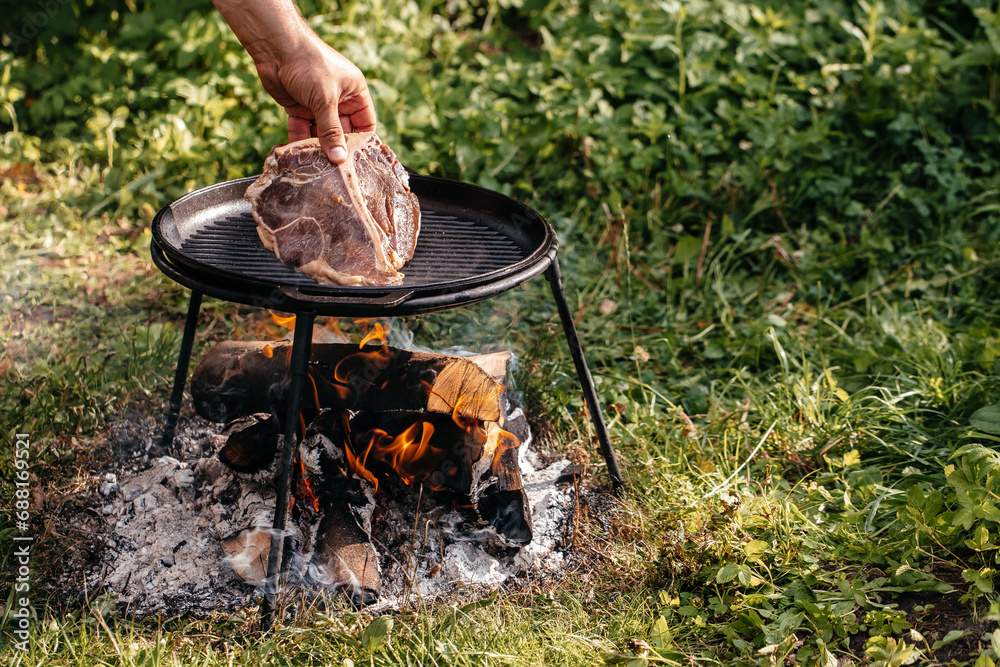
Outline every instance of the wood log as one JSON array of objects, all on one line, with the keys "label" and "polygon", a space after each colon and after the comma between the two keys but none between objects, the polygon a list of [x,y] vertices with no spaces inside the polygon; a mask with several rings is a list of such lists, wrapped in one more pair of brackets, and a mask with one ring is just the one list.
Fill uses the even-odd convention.
[{"label": "wood log", "polygon": [[251,527],[233,536],[223,539],[221,543],[226,561],[243,581],[258,586],[264,584],[266,576],[268,555],[271,541],[271,534],[266,528],[258,527]]},{"label": "wood log", "polygon": [[381,574],[378,555],[367,534],[361,530],[353,519],[349,507],[333,506],[326,510],[319,528],[312,565],[309,569],[311,578],[317,583],[331,590],[344,592],[356,607],[374,604],[381,595]]},{"label": "wood log", "polygon": [[[495,528],[500,536],[513,543],[525,544],[532,540],[530,506],[522,485],[518,460],[519,439],[495,422],[458,423],[449,416],[432,413],[363,413],[353,414],[347,421],[345,449],[353,454],[356,475],[360,467],[369,474],[372,482],[398,477],[408,484],[425,484],[435,490],[444,490],[468,496],[480,517]],[[401,442],[409,443],[404,449]]]},{"label": "wood log", "polygon": [[226,430],[223,434],[226,438],[226,443],[217,454],[218,458],[231,469],[239,473],[253,474],[271,468],[277,453],[278,444],[277,437],[279,428],[273,416],[268,413],[258,413],[239,418],[228,424]]},{"label": "wood log", "polygon": [[[381,580],[377,554],[369,538],[352,519],[348,508],[339,505],[325,508],[310,563],[305,573],[314,583],[333,591],[343,591],[356,606],[375,604],[381,594]],[[261,587],[265,582],[272,531],[261,527],[252,527],[221,541],[225,559],[238,577],[249,584]]]},{"label": "wood log", "polygon": [[[301,402],[303,419],[308,423],[321,409],[385,411],[400,410],[456,414],[466,418],[503,423],[500,400],[503,390],[502,381],[492,376],[505,368],[496,355],[484,355],[482,359],[488,370],[477,364],[476,359],[371,346],[362,348],[349,344],[314,344],[311,348],[309,376]],[[200,415],[212,421],[226,422],[262,411],[284,417],[290,378],[288,363],[292,343],[284,341],[270,343],[225,341],[209,351],[192,376],[191,391],[195,408]]]},{"label": "wood log", "polygon": [[379,557],[370,540],[372,513],[375,507],[372,484],[351,471],[344,446],[336,441],[342,439],[346,414],[325,410],[308,426],[304,439],[299,444],[299,457],[302,463],[295,472],[305,482],[295,486],[308,488],[315,511],[308,508],[309,500],[297,493],[291,514],[311,548],[312,556],[306,575],[316,583],[330,590],[341,590],[357,606],[373,604],[381,594]]},{"label": "wood log", "polygon": [[[376,486],[392,478],[468,496],[482,519],[495,527],[499,535],[513,543],[528,543],[532,536],[530,509],[521,483],[517,452],[521,438],[504,429],[503,384],[509,353],[464,357],[342,344],[314,344],[300,417],[308,427],[306,435],[323,434],[341,454],[335,457],[341,470],[321,475],[316,492],[324,507],[358,504],[338,497],[354,485],[331,481],[350,473]],[[276,457],[279,429],[268,413],[283,416],[289,383],[288,370],[289,343],[224,342],[209,352],[194,374],[191,387],[197,411],[206,418],[223,421],[235,419],[219,458],[237,472],[255,474],[270,468]],[[304,535],[313,532],[303,524]]]}]

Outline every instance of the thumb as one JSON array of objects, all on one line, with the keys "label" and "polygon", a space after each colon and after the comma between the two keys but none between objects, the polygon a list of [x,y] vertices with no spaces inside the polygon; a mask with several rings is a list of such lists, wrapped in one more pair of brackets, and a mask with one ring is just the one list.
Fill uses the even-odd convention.
[{"label": "thumb", "polygon": [[334,101],[316,113],[316,133],[324,153],[334,164],[343,164],[347,158],[346,142],[343,129],[338,114],[338,104]]}]

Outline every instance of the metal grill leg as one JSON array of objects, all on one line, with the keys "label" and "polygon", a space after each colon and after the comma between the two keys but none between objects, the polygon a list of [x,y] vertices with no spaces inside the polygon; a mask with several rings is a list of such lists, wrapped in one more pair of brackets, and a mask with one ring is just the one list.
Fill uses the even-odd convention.
[{"label": "metal grill leg", "polygon": [[612,483],[613,490],[618,494],[624,487],[624,483],[615,452],[611,444],[592,378],[583,353],[572,316],[564,294],[558,260],[554,258],[545,275],[550,284],[570,352],[574,362],[583,393]]},{"label": "metal grill leg", "polygon": [[164,419],[164,428],[161,441],[161,447],[165,453],[169,453],[171,449],[188,373],[188,371],[202,298],[202,292],[192,291],[189,302],[188,309],[174,381],[169,407]]},{"label": "metal grill leg", "polygon": [[301,394],[305,383],[311,351],[311,338],[315,314],[311,312],[298,312],[296,319],[290,364],[291,378],[284,428],[284,443],[277,477],[277,493],[266,575],[264,602],[262,606],[261,627],[265,633],[273,626],[284,537],[284,531],[288,506],[290,469],[297,442],[297,432]]}]

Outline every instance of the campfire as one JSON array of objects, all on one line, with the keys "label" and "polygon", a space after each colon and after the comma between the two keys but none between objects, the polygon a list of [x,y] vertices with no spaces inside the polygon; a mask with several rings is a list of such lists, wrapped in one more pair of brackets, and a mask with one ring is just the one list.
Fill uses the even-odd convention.
[{"label": "campfire", "polygon": [[[199,414],[226,427],[210,457],[190,462],[163,459],[152,476],[169,505],[188,492],[174,484],[186,465],[193,465],[197,518],[209,511],[215,540],[223,540],[230,556],[228,570],[257,582],[266,550],[264,626],[270,625],[279,574],[291,578],[302,573],[331,587],[349,589],[355,602],[386,595],[386,566],[399,550],[399,562],[432,564],[427,576],[448,570],[448,553],[470,555],[471,573],[453,561],[456,579],[478,581],[484,571],[499,578],[538,561],[535,548],[557,543],[561,520],[541,521],[540,516],[565,516],[568,506],[549,492],[561,473],[546,467],[540,488],[531,489],[527,427],[503,385],[505,355],[479,360],[390,348],[377,330],[359,345],[319,341],[312,326],[317,316],[381,318],[435,312],[484,301],[542,274],[549,284],[596,439],[614,491],[625,486],[562,285],[555,233],[538,213],[504,195],[455,181],[410,174],[410,186],[420,205],[421,239],[407,265],[402,284],[375,288],[322,285],[282,264],[263,246],[245,197],[253,177],[224,182],[192,192],[162,208],[153,219],[151,254],[154,265],[191,292],[169,406],[164,417],[161,448],[173,451],[203,296],[296,313],[293,342],[222,343],[208,354],[191,382]],[[392,512],[425,535],[420,559],[411,537],[409,549],[376,538],[380,521]],[[145,549],[171,547],[178,556],[165,558],[171,580],[192,542],[145,534],[134,537]],[[417,517],[395,510],[420,505],[425,490],[445,498],[467,518],[455,519],[425,511]],[[484,547],[517,550],[515,562],[483,564]],[[469,532],[471,539],[460,544],[444,524]],[[134,506],[135,523],[124,517],[118,523],[142,525],[146,512]],[[418,491],[411,503],[395,502],[399,490]],[[147,573],[145,587],[163,584],[162,572]],[[114,504],[101,512],[121,517],[131,511]],[[118,565],[112,577],[132,581]],[[407,566],[407,582],[420,569]],[[437,563],[427,555],[440,547]],[[380,557],[382,573],[370,567]]]},{"label": "campfire", "polygon": [[[161,457],[129,478],[104,480],[102,490],[111,501],[103,511],[115,525],[109,560],[99,577],[139,614],[242,607],[269,588],[267,568],[272,545],[282,551],[280,579],[294,590],[342,594],[354,606],[399,607],[412,597],[429,598],[470,585],[496,586],[511,576],[561,569],[562,553],[558,550],[572,505],[574,467],[564,461],[545,468],[529,448],[531,438],[526,419],[504,383],[512,357],[507,351],[462,357],[391,347],[383,325],[375,322],[360,342],[348,343],[332,318],[313,339],[341,341],[314,343],[298,419],[285,530],[274,531],[275,476],[285,446],[281,418],[287,405],[289,340],[223,341],[207,352],[192,377],[191,392],[198,417],[183,421],[174,452],[179,458]],[[274,336],[293,322],[277,316],[266,325]]]},{"label": "campfire", "polygon": [[[299,426],[303,435],[294,458],[290,515],[293,521],[281,549],[301,555],[302,574],[325,586],[349,591],[355,602],[372,604],[380,594],[378,555],[370,541],[372,512],[379,489],[393,480],[459,496],[506,543],[519,545],[532,541],[531,517],[518,466],[518,449],[526,434],[524,421],[509,423],[510,408],[503,383],[510,357],[508,353],[461,357],[390,348],[383,326],[377,322],[359,343],[313,343],[305,395],[300,407]],[[278,420],[287,407],[290,341],[222,342],[208,352],[192,377],[191,389],[196,411],[207,420],[229,424],[218,458],[237,474],[265,479],[274,475],[283,429]],[[260,583],[266,578],[260,555],[270,551],[271,533],[260,525],[251,525],[222,541],[230,562],[243,580]],[[294,326],[285,318],[275,319],[279,325]]]}]

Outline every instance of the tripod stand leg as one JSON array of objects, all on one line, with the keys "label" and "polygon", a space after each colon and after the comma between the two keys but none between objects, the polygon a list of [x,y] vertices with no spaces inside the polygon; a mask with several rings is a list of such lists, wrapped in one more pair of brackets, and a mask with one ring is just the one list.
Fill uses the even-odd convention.
[{"label": "tripod stand leg", "polygon": [[557,258],[554,258],[545,275],[550,284],[570,352],[574,362],[585,400],[611,480],[613,489],[618,494],[624,487],[624,483],[615,452],[611,444],[592,378],[579,341],[574,321],[565,297]]},{"label": "tripod stand leg", "polygon": [[197,324],[197,320],[202,300],[202,293],[193,290],[190,297],[189,304],[174,381],[169,407],[164,419],[164,428],[161,441],[161,446],[165,453],[169,453],[171,449],[184,392]]},{"label": "tripod stand leg", "polygon": [[307,375],[310,356],[312,331],[315,314],[311,312],[298,312],[296,318],[290,364],[291,378],[287,410],[284,425],[284,439],[277,481],[277,493],[265,584],[265,595],[261,613],[261,628],[265,633],[273,627],[276,598],[278,591],[278,575],[280,571],[289,493],[289,479],[292,461],[297,442],[300,399]]}]

